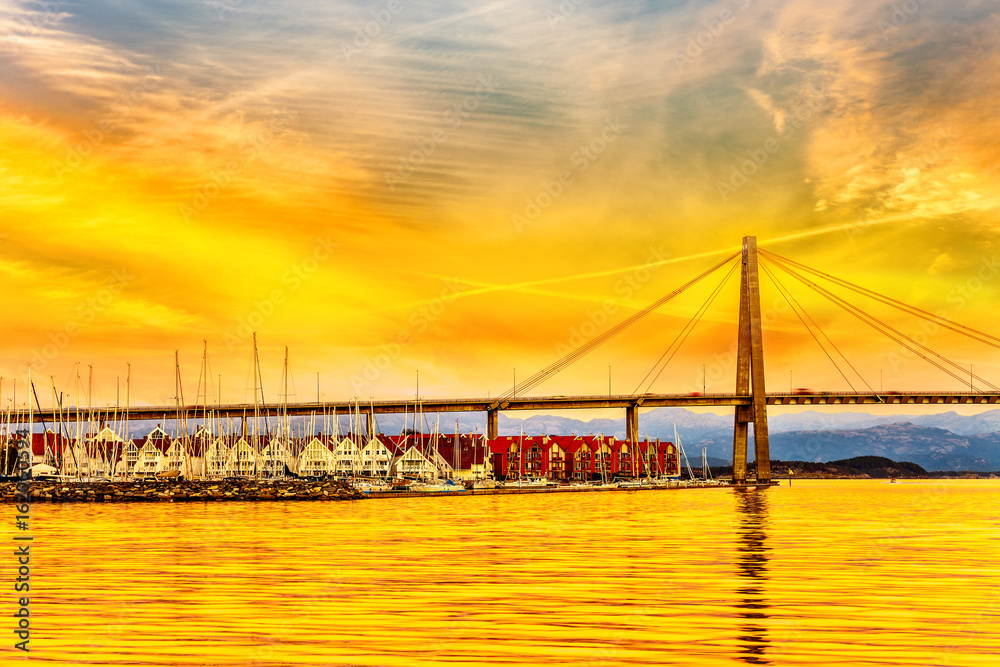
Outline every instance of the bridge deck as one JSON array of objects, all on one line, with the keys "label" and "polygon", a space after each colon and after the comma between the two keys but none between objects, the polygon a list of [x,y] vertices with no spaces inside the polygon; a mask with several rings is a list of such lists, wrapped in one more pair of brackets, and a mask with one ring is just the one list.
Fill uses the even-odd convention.
[{"label": "bridge deck", "polygon": [[[524,397],[504,399],[421,399],[418,404],[423,412],[485,412],[489,410],[537,410],[681,407],[719,407],[751,405],[751,396],[728,394],[646,394],[642,395],[566,396]],[[821,392],[772,393],[767,395],[767,405],[798,406],[839,405],[943,405],[996,404],[1000,401],[1000,394],[979,392],[945,393],[931,391],[881,394],[856,394]],[[331,413],[346,414],[357,409],[363,414],[397,414],[414,412],[417,401],[410,399],[373,401],[357,405],[352,401],[320,403],[315,402],[287,404],[287,414],[291,416]],[[203,413],[203,406],[187,405],[179,408],[175,406],[132,406],[129,411],[129,419],[164,419],[182,413],[191,418]],[[214,416],[253,417],[255,406],[244,404],[208,405],[208,411]],[[34,413],[34,422],[55,421],[59,415],[58,410],[44,409]],[[260,414],[274,416],[283,412],[282,406],[270,405],[258,408]],[[76,407],[61,410],[62,421],[75,421],[78,417]],[[93,412],[105,415],[114,410],[114,406],[95,407]],[[80,419],[87,419],[88,410],[82,407],[79,412]]]}]

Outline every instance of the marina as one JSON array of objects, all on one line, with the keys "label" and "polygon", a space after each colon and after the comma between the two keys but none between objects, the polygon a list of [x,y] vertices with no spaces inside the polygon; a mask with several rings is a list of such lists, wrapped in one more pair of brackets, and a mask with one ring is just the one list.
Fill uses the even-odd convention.
[{"label": "marina", "polygon": [[[297,418],[287,415],[289,371],[287,347],[283,371],[283,398],[276,421],[261,413],[263,391],[257,383],[260,373],[255,337],[253,354],[254,404],[241,419],[225,418],[204,401],[200,409],[184,406],[179,360],[176,364],[177,409],[171,424],[159,423],[136,437],[127,390],[125,406],[107,410],[70,408],[51,427],[42,419],[42,432],[35,432],[35,408],[42,411],[36,389],[28,378],[35,405],[29,400],[23,411],[9,409],[5,415],[2,469],[5,476],[29,472],[33,478],[58,482],[96,483],[144,480],[292,480],[304,483],[334,479],[371,497],[464,493],[486,494],[629,488],[681,488],[683,448],[675,431],[675,442],[601,435],[495,435],[459,432],[441,433],[440,416],[431,425],[418,399],[398,435],[381,433],[373,410],[362,416],[360,402],[344,416],[332,410]],[[208,396],[208,356],[206,343],[198,390],[200,396]],[[53,385],[53,401],[61,407],[62,399]],[[92,396],[93,374],[91,369],[87,397]],[[689,481],[695,477],[688,462]],[[30,449],[30,458],[19,453]]]}]

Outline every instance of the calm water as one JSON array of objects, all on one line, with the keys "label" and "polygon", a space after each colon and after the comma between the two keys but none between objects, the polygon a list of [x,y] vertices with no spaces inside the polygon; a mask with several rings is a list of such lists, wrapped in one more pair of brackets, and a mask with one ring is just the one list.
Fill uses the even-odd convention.
[{"label": "calm water", "polygon": [[[804,481],[764,491],[705,490],[364,501],[351,503],[88,505],[34,505],[32,660],[56,664],[143,665],[431,665],[435,664],[656,665],[1000,665],[1000,483],[991,480],[934,482]],[[10,558],[4,558],[4,579],[11,581]],[[9,637],[0,651],[5,660],[11,656]],[[13,612],[12,591],[0,604]]]}]

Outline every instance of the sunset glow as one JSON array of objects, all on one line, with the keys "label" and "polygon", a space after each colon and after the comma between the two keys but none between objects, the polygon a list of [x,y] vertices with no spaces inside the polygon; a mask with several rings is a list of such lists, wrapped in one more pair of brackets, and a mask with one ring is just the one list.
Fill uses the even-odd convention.
[{"label": "sunset glow", "polygon": [[[0,8],[0,256],[7,316],[0,354],[4,402],[17,380],[19,404],[29,362],[44,405],[51,404],[51,380],[65,393],[94,365],[95,404],[112,403],[131,363],[132,401],[167,404],[174,396],[174,350],[179,350],[187,398],[195,401],[204,340],[214,376],[207,398],[233,402],[248,399],[253,330],[259,338],[265,388],[273,401],[286,345],[297,390],[290,400],[314,400],[318,372],[324,400],[411,396],[419,369],[422,395],[493,396],[560,357],[562,351],[632,314],[739,249],[742,236],[757,235],[760,247],[980,329],[990,329],[998,290],[999,6],[980,2],[921,3],[909,15],[883,3],[729,0],[714,3],[500,2],[471,6],[455,4],[212,1],[166,3],[10,2]],[[607,391],[609,365],[615,392],[630,393],[723,277],[720,271],[537,390],[538,394],[592,394]],[[803,305],[870,382],[893,388],[964,389],[955,380],[912,358],[844,312],[786,280]],[[732,391],[739,275],[736,271],[652,391]],[[763,275],[768,387],[848,388]],[[1000,384],[1000,352],[945,332],[926,332],[931,347]],[[912,336],[922,331],[919,322],[860,301]]]}]

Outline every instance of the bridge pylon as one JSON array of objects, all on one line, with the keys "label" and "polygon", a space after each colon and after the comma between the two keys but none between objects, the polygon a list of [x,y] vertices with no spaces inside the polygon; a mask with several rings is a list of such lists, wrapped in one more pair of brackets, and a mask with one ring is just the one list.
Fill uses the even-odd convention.
[{"label": "bridge pylon", "polygon": [[751,405],[736,407],[735,416],[733,448],[733,481],[738,483],[746,482],[748,428],[750,423],[754,424],[755,455],[757,472],[756,483],[769,483],[771,479],[764,370],[757,248],[756,237],[748,236],[743,239],[737,359],[736,395],[751,396]]}]

